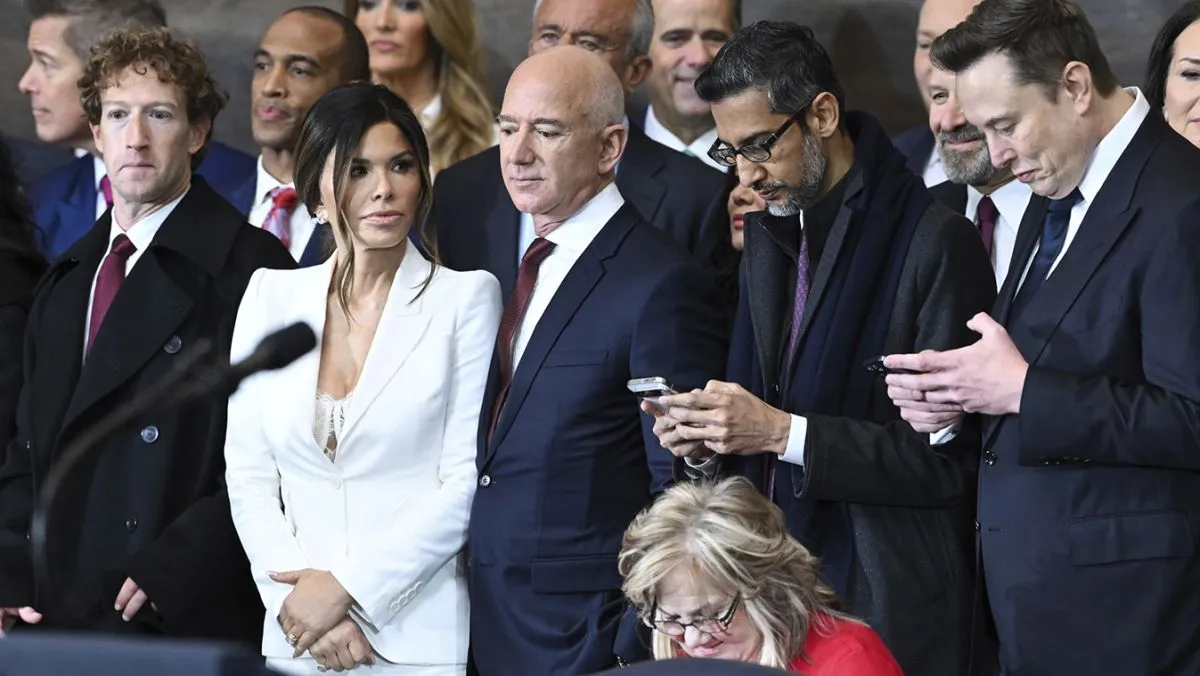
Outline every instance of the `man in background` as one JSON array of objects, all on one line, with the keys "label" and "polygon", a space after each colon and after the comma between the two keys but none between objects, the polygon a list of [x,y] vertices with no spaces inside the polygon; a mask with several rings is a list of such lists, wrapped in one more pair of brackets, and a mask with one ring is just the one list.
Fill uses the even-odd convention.
[{"label": "man in background", "polygon": [[251,95],[251,127],[255,141],[260,147],[256,172],[233,192],[231,201],[248,219],[251,225],[264,228],[279,238],[303,268],[324,261],[325,232],[298,199],[294,184],[295,144],[308,109],[323,95],[336,86],[357,80],[370,81],[368,48],[364,37],[352,20],[340,13],[323,7],[306,6],[288,10],[269,27],[255,53]]},{"label": "man in background", "polygon": [[[919,16],[913,62],[915,80],[923,102],[928,112],[932,102],[929,85],[932,66],[929,56],[930,46],[936,38],[965,19],[979,0],[923,0]],[[918,126],[894,136],[893,143],[908,159],[908,168],[923,179],[928,187],[947,181],[946,172],[942,166],[940,155],[934,151],[935,139],[927,124]]]},{"label": "man in background", "polygon": [[[725,175],[649,139],[637,124],[625,119],[628,140],[616,172],[616,182],[626,200],[651,224],[668,234],[705,266],[714,269],[727,267],[732,256],[725,197],[727,193]],[[435,184],[434,214],[440,256],[450,269],[487,269],[498,277],[506,297],[514,289],[519,261],[535,236],[532,217],[517,210],[503,185],[499,147],[493,147],[440,173]],[[535,7],[530,55],[558,45],[573,45],[597,54],[608,63],[621,81],[626,98],[644,81],[651,68],[647,53],[655,25],[650,0],[541,0]]]},{"label": "man in background", "polygon": [[946,182],[930,187],[930,191],[940,202],[974,222],[992,263],[997,289],[1003,287],[1019,231],[1027,217],[1030,223],[1024,227],[1037,227],[1043,218],[1046,204],[1045,199],[1034,195],[1027,185],[1015,180],[1010,167],[998,168],[992,164],[985,133],[965,119],[955,91],[955,74],[934,67],[929,76],[928,91],[930,102],[929,127],[936,140],[936,153],[948,178]]},{"label": "man in background", "polygon": [[694,84],[699,75],[712,61],[719,49],[741,25],[741,0],[653,0],[655,22],[654,35],[649,51],[652,67],[646,83],[650,100],[644,116],[644,129],[648,137],[668,147],[700,160],[722,172],[727,171],[706,154],[716,140],[716,133],[710,105],[700,99],[695,90]]},{"label": "man in background", "polygon": [[[112,191],[103,160],[98,156],[80,101],[77,83],[93,45],[112,29],[123,26],[158,27],[166,25],[166,15],[158,0],[28,0],[27,6],[32,16],[27,45],[32,62],[19,82],[20,90],[29,96],[40,142],[72,150],[76,157],[27,186],[39,234],[39,246],[48,258],[54,259],[87,231],[112,204]],[[209,179],[213,188],[225,198],[255,170],[251,157],[211,140],[206,145],[204,160],[197,173]]]}]

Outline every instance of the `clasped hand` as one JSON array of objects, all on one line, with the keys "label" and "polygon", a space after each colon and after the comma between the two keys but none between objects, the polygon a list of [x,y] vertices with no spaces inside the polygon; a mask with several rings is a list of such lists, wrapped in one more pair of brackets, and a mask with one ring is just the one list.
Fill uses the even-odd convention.
[{"label": "clasped hand", "polygon": [[295,571],[277,572],[269,574],[274,581],[291,585],[295,588],[284,601],[278,619],[281,629],[294,649],[294,658],[309,652],[322,667],[338,672],[374,662],[370,645],[358,624],[347,615],[355,601],[330,572],[309,569]]}]

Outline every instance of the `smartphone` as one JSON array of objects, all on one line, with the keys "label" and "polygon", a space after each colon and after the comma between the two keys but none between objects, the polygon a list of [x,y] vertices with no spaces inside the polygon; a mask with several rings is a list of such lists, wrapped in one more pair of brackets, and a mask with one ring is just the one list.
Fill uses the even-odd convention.
[{"label": "smartphone", "polygon": [[919,372],[906,369],[890,369],[884,365],[885,354],[868,359],[863,365],[864,369],[873,373],[883,376],[890,374],[915,374]]},{"label": "smartphone", "polygon": [[662,377],[633,378],[627,382],[627,388],[642,400],[647,401],[661,414],[665,414],[665,410],[658,406],[657,399],[662,396],[678,394],[677,390],[673,387]]}]

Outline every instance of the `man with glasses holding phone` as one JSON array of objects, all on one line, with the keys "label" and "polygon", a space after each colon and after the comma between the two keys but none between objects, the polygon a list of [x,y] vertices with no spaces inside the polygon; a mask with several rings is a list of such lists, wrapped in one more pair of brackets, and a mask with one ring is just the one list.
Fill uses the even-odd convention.
[{"label": "man with glasses holding phone", "polygon": [[890,401],[877,362],[878,355],[962,346],[975,340],[965,322],[994,302],[995,285],[989,260],[972,223],[936,202],[872,116],[844,111],[844,94],[829,57],[810,29],[794,23],[763,21],[737,32],[695,84],[699,97],[712,104],[718,135],[709,157],[736,170],[741,184],[753,188],[767,204],[767,212],[747,215],[740,295],[727,382],[712,382],[702,391],[661,397],[655,430],[664,446],[686,460],[692,474],[741,473],[751,478],[785,512],[790,533],[822,559],[821,575],[846,603],[846,608],[878,630],[907,674],[959,676],[968,671],[974,564],[971,555],[974,471],[978,459],[979,431],[965,424],[928,435],[914,432]]}]

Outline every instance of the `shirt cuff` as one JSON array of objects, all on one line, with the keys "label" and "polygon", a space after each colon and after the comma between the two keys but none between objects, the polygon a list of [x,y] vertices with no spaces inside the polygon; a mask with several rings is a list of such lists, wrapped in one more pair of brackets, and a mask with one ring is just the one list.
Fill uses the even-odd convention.
[{"label": "shirt cuff", "polygon": [[685,456],[683,459],[689,474],[693,478],[713,478],[715,475],[719,466],[716,453],[704,460],[700,461]]},{"label": "shirt cuff", "polygon": [[807,421],[804,417],[792,414],[787,444],[785,450],[780,459],[784,462],[803,467],[805,458],[804,452],[807,432]]},{"label": "shirt cuff", "polygon": [[946,444],[955,439],[961,427],[961,419],[955,421],[945,428],[936,432],[929,434],[929,442],[931,446],[937,446]]}]

